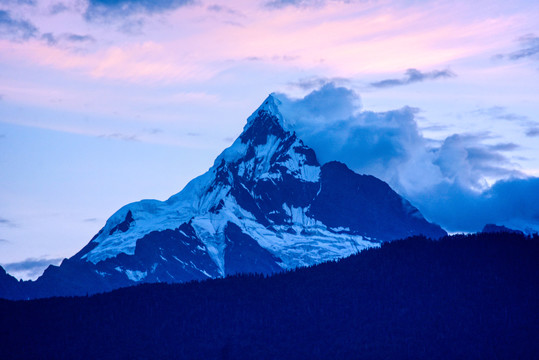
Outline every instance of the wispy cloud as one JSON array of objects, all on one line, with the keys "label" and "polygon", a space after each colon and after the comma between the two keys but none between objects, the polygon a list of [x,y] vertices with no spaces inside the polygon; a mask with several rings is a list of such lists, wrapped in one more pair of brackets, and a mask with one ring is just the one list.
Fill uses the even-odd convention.
[{"label": "wispy cloud", "polygon": [[96,40],[90,35],[82,35],[76,34],[69,33],[65,34],[66,41],[67,40],[71,42],[92,42]]},{"label": "wispy cloud", "polygon": [[9,241],[9,240],[0,238],[0,244],[12,243]]},{"label": "wispy cloud", "polygon": [[53,46],[57,44],[58,42],[58,41],[55,36],[51,33],[45,33],[41,35],[41,39],[47,43],[48,45]]},{"label": "wispy cloud", "polygon": [[220,71],[225,65],[209,67],[204,59],[197,61],[188,54],[173,51],[165,45],[153,42],[138,43],[127,46],[113,46],[100,50],[86,53],[75,52],[60,46],[51,46],[45,43],[33,42],[16,46],[8,46],[13,55],[27,61],[31,58],[38,64],[64,70],[70,70],[75,71],[79,74],[85,74],[90,77],[136,82],[153,83],[159,82],[192,81],[203,81],[212,77]]},{"label": "wispy cloud", "polygon": [[117,16],[122,18],[128,15],[141,13],[148,14],[160,13],[178,8],[184,6],[194,4],[195,0],[165,0],[161,1],[147,0],[115,0],[111,1],[107,0],[89,0],[87,9],[84,15],[86,19],[90,20],[115,17]]},{"label": "wispy cloud", "polygon": [[535,137],[539,136],[539,126],[535,127],[533,127],[529,128],[526,132],[526,136],[531,137]]},{"label": "wispy cloud", "polygon": [[30,22],[26,20],[13,18],[9,12],[4,10],[0,10],[0,36],[9,40],[15,41],[19,41],[28,40],[34,37],[38,34],[38,29]]},{"label": "wispy cloud", "polygon": [[115,139],[127,141],[140,141],[140,140],[137,135],[133,134],[115,133],[112,133],[108,134],[104,134],[97,136],[101,138]]},{"label": "wispy cloud", "polygon": [[308,77],[310,78],[305,78],[292,82],[287,83],[289,86],[299,88],[303,90],[311,90],[319,88],[327,84],[331,83],[338,86],[350,84],[350,80],[345,78],[339,78],[335,77],[331,78],[323,77]]},{"label": "wispy cloud", "polygon": [[52,15],[56,15],[69,10],[69,7],[65,4],[61,2],[53,4],[52,4],[49,9],[50,14]]},{"label": "wispy cloud", "polygon": [[488,108],[478,109],[471,112],[471,114],[483,116],[490,119],[500,120],[504,121],[515,122],[521,125],[525,129],[524,132],[526,136],[531,137],[539,136],[539,122],[531,120],[528,116],[526,116],[514,113],[508,111],[506,107],[502,106],[494,106]]},{"label": "wispy cloud", "polygon": [[[329,2],[337,2],[340,0],[271,0],[264,3],[265,7],[273,9],[280,9],[285,8],[290,6],[297,7],[320,7],[324,5]],[[339,2],[346,2],[348,1],[342,0]]]},{"label": "wispy cloud", "polygon": [[130,35],[142,35],[143,33],[143,28],[145,24],[145,20],[142,18],[127,18],[119,25],[118,30],[119,31],[125,34]]},{"label": "wispy cloud", "polygon": [[163,133],[163,129],[157,128],[150,128],[148,129],[144,129],[144,132],[151,135],[155,135],[158,134]]},{"label": "wispy cloud", "polygon": [[58,35],[55,35],[49,32],[50,33],[45,33],[41,35],[41,39],[45,41],[48,45],[53,46],[57,45],[60,43],[69,43],[73,44],[88,43],[95,42],[95,38],[90,35],[83,35],[70,33],[66,33]]},{"label": "wispy cloud", "polygon": [[8,5],[12,4],[21,5],[27,5],[34,6],[37,4],[35,0],[0,0],[0,4],[4,4]]},{"label": "wispy cloud", "polygon": [[515,61],[520,60],[526,58],[530,58],[539,59],[539,37],[534,34],[527,34],[517,39],[520,45],[520,49],[510,53],[506,54],[499,54],[495,57],[502,58],[506,58]]},{"label": "wispy cloud", "polygon": [[245,58],[245,60],[255,62],[261,61],[260,62],[264,61],[269,62],[288,62],[293,61],[299,59],[299,56],[281,55],[274,55],[272,56],[263,57],[255,56],[250,56]]},{"label": "wispy cloud", "polygon": [[428,131],[434,131],[432,132],[439,131],[446,131],[450,128],[448,127],[450,126],[438,124],[433,124],[435,125],[432,125],[421,127],[421,130]]},{"label": "wispy cloud", "polygon": [[239,16],[243,17],[246,15],[244,15],[240,12],[234,9],[227,6],[220,5],[216,4],[214,4],[207,7],[208,11],[218,13],[223,13],[231,15]]},{"label": "wispy cloud", "polygon": [[17,224],[10,220],[5,218],[0,218],[0,226],[11,227],[11,228],[16,227],[17,227]]},{"label": "wispy cloud", "polygon": [[508,143],[500,143],[493,145],[489,145],[488,148],[489,149],[493,151],[512,151],[516,150],[520,148],[520,145],[510,142],[506,142]]},{"label": "wispy cloud", "polygon": [[529,119],[525,116],[521,115],[509,112],[508,112],[506,107],[500,106],[494,106],[492,107],[475,110],[471,113],[486,116],[493,119],[512,121],[526,121]]},{"label": "wispy cloud", "polygon": [[422,72],[416,69],[411,68],[407,70],[404,77],[399,79],[387,79],[376,82],[369,84],[373,87],[384,88],[407,85],[414,83],[421,82],[428,80],[433,80],[441,78],[449,78],[454,77],[457,75],[449,70],[436,70],[428,72]]}]

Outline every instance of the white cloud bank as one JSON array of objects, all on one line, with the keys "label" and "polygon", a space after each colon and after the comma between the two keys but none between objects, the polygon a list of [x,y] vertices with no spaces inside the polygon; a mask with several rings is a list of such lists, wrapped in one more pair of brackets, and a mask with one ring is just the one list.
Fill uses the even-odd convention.
[{"label": "white cloud bank", "polygon": [[410,107],[384,112],[374,112],[361,109],[360,96],[352,90],[329,83],[299,99],[293,99],[284,94],[275,94],[281,102],[280,108],[287,122],[285,125],[315,150],[321,164],[334,159],[342,161],[357,172],[371,174],[385,180],[397,191],[414,203],[429,220],[436,222],[449,231],[479,231],[487,223],[495,223],[530,231],[539,229],[539,178],[526,177],[505,154],[518,148],[517,144],[509,143],[486,144],[490,134],[453,134],[440,142],[425,138],[420,131],[415,118],[418,110]]}]

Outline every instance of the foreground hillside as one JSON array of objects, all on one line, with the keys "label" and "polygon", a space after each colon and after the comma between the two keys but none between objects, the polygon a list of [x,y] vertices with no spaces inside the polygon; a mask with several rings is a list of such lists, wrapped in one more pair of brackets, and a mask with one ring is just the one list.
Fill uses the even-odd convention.
[{"label": "foreground hillside", "polygon": [[369,249],[345,259],[270,277],[241,275],[199,283],[177,284],[147,284],[89,297],[44,299],[23,302],[0,300],[0,358],[111,359],[166,358],[189,359],[227,358],[232,359],[313,359],[317,358],[406,359],[539,359],[539,237],[527,238],[519,234],[480,234],[448,237],[435,242],[420,237],[383,244],[380,248]]}]

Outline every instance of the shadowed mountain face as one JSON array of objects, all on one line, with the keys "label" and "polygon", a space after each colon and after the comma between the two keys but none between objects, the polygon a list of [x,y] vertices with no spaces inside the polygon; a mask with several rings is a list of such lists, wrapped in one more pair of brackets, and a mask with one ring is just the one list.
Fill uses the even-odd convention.
[{"label": "shadowed mountain face", "polygon": [[10,275],[0,266],[0,295],[4,295],[4,297],[15,298],[22,298],[23,295],[19,286],[19,282],[14,277]]},{"label": "shadowed mountain face", "polygon": [[[24,298],[45,297],[55,295],[81,295],[105,291],[142,282],[181,282],[220,277],[241,272],[263,273],[267,274],[347,256],[382,242],[422,234],[436,239],[446,234],[440,227],[425,220],[416,208],[392,190],[386,183],[372,176],[358,175],[341,163],[335,162],[320,165],[313,150],[283,127],[284,120],[279,110],[278,100],[270,96],[249,118],[243,132],[234,143],[221,154],[207,173],[191,181],[183,190],[166,201],[146,200],[126,205],[109,218],[103,229],[78,253],[57,267],[51,265],[37,281],[22,283]],[[20,298],[20,293],[6,292],[1,297]]]}]

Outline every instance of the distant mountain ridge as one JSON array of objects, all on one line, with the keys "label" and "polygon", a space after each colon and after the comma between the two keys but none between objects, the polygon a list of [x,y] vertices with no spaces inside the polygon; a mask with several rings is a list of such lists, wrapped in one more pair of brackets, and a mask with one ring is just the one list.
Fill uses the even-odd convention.
[{"label": "distant mountain ridge", "polygon": [[486,224],[482,230],[483,233],[513,233],[522,235],[524,234],[522,231],[513,229],[507,227],[502,225],[490,224]]},{"label": "distant mountain ridge", "polygon": [[[340,162],[319,163],[313,150],[307,146],[292,132],[285,130],[283,116],[279,110],[279,100],[270,95],[248,120],[241,135],[219,155],[209,171],[191,181],[182,191],[165,201],[145,200],[124,206],[109,218],[105,225],[83,249],[57,267],[51,265],[37,281],[22,283],[24,298],[45,297],[55,295],[81,295],[105,291],[142,282],[181,282],[221,277],[232,274],[246,272],[267,274],[344,257],[384,242],[421,234],[435,239],[447,234],[440,227],[425,220],[419,211],[382,181],[372,176],[356,174]],[[1,293],[0,297],[20,298],[20,294]]]}]

